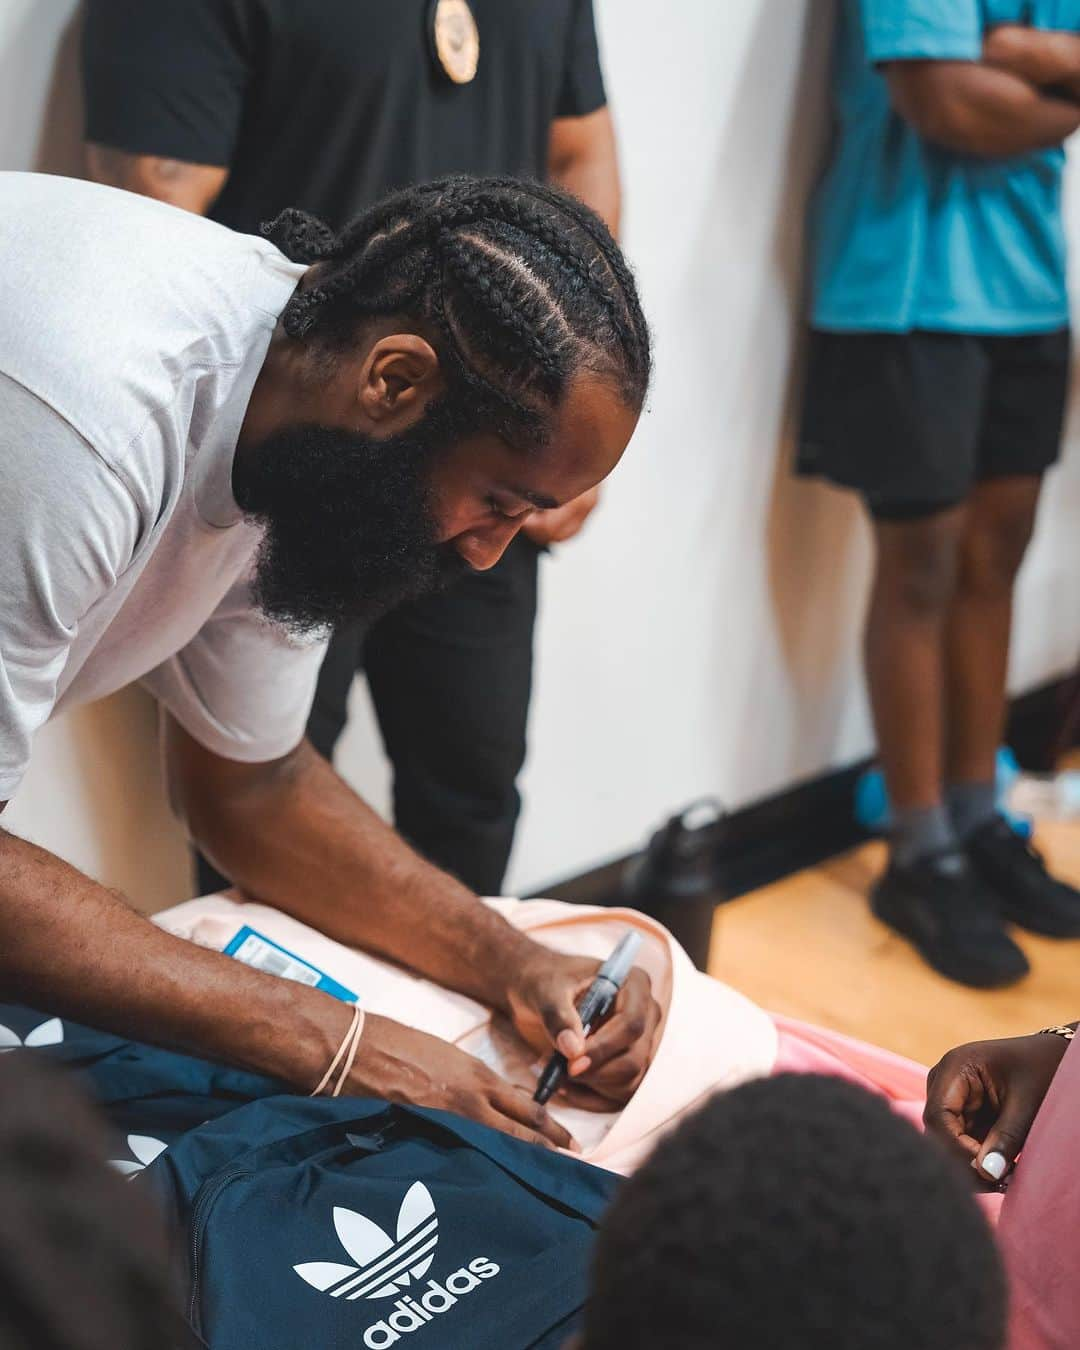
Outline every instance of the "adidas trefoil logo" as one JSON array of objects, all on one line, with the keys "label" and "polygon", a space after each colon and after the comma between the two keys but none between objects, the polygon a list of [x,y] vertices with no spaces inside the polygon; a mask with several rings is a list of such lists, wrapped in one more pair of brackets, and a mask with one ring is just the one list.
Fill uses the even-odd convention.
[{"label": "adidas trefoil logo", "polygon": [[346,1301],[393,1298],[412,1286],[415,1296],[398,1297],[391,1312],[363,1332],[363,1345],[370,1350],[382,1350],[397,1343],[403,1335],[419,1330],[456,1305],[460,1298],[500,1273],[500,1266],[484,1257],[477,1257],[441,1281],[429,1280],[422,1291],[412,1282],[420,1280],[431,1268],[440,1233],[434,1202],[426,1186],[418,1180],[408,1189],[399,1209],[395,1240],[363,1214],[341,1207],[334,1207],[333,1220],[338,1239],[355,1264],[316,1262],[293,1266],[296,1273],[313,1288]]},{"label": "adidas trefoil logo", "polygon": [[295,1271],[312,1286],[336,1298],[345,1297],[349,1299],[393,1297],[414,1278],[421,1278],[431,1266],[438,1239],[438,1221],[433,1201],[426,1186],[417,1181],[408,1190],[399,1209],[396,1242],[377,1225],[363,1215],[342,1207],[335,1207],[333,1213],[334,1225],[341,1245],[357,1265],[350,1266],[325,1261],[295,1266]]},{"label": "adidas trefoil logo", "polygon": [[40,1048],[61,1044],[64,1038],[62,1021],[58,1018],[52,1018],[30,1031],[24,1040],[8,1027],[0,1024],[0,1054],[20,1048]]},{"label": "adidas trefoil logo", "polygon": [[153,1137],[137,1135],[127,1135],[127,1145],[135,1160],[113,1159],[109,1160],[109,1165],[127,1177],[132,1178],[146,1168],[167,1149],[167,1144]]}]

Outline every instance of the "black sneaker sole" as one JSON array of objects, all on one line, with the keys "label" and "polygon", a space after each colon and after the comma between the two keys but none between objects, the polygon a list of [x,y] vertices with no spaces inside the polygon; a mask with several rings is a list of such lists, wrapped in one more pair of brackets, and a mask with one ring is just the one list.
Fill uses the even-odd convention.
[{"label": "black sneaker sole", "polygon": [[1009,987],[1023,980],[1031,971],[1025,959],[1024,967],[1014,973],[976,972],[965,963],[954,961],[923,940],[921,933],[905,924],[903,916],[894,913],[885,876],[872,890],[870,900],[871,909],[875,916],[912,945],[931,968],[954,982],[973,988],[988,989]]}]

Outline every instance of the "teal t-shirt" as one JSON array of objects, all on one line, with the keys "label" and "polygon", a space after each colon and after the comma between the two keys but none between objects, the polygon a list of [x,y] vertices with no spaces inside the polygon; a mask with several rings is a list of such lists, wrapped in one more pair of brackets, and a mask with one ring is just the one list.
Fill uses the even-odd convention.
[{"label": "teal t-shirt", "polygon": [[985,30],[1000,23],[1028,23],[1043,29],[1080,31],[1080,0],[841,0],[834,69],[834,100],[838,123],[831,161],[817,197],[813,222],[813,325],[824,330],[902,332],[917,329],[992,334],[1020,334],[1054,330],[1067,325],[1066,249],[1061,204],[1064,150],[1055,148],[994,161],[940,149],[926,142],[891,108],[886,81],[876,63],[905,59],[979,60]]}]

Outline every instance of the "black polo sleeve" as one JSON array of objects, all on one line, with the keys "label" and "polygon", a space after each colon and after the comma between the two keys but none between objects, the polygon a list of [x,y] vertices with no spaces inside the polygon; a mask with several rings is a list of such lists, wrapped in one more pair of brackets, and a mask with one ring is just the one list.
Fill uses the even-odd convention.
[{"label": "black polo sleeve", "polygon": [[86,140],[131,153],[167,157],[194,163],[229,167],[237,136],[251,69],[247,49],[247,0],[88,0],[82,50]]},{"label": "black polo sleeve", "polygon": [[572,12],[566,52],[566,61],[556,115],[560,117],[583,116],[596,111],[607,103],[599,55],[593,5],[593,0],[572,0]]}]

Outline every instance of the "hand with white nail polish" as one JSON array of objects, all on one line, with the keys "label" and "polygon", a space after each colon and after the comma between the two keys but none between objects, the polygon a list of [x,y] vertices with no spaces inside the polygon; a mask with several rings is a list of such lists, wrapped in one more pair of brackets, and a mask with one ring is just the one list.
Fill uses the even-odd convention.
[{"label": "hand with white nail polish", "polygon": [[1058,1035],[1037,1034],[1021,1037],[971,1043],[950,1051],[929,1073],[924,1121],[927,1131],[970,1159],[973,1168],[984,1182],[1001,1183],[1019,1154],[1069,1042]]},{"label": "hand with white nail polish", "polygon": [[1007,1158],[1001,1152],[991,1151],[982,1157],[981,1168],[978,1159],[973,1160],[973,1166],[979,1167],[981,1171],[997,1181],[1002,1179],[1009,1165]]}]

